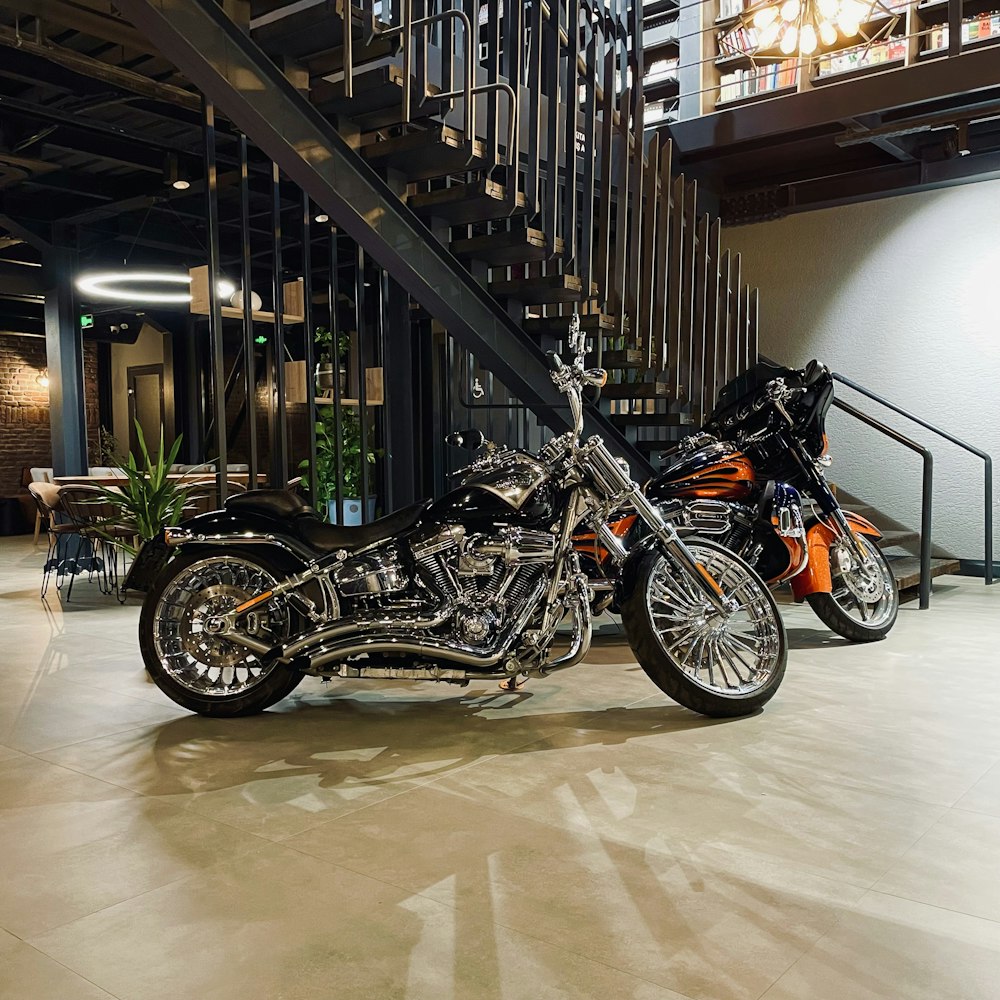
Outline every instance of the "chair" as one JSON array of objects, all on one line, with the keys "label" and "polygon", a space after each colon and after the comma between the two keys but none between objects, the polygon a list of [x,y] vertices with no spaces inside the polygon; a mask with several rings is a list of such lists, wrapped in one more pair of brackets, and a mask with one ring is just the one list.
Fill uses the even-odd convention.
[{"label": "chair", "polygon": [[28,485],[28,490],[34,501],[40,518],[47,522],[48,547],[43,572],[43,578],[40,595],[43,599],[46,595],[52,571],[56,570],[56,582],[57,590],[61,589],[64,575],[64,563],[57,558],[59,544],[62,539],[75,535],[79,538],[79,534],[75,525],[67,520],[61,504],[61,488],[56,484],[44,482],[33,482]]},{"label": "chair", "polygon": [[[94,561],[87,566],[91,576],[96,570],[100,589],[105,593],[117,593],[119,581],[119,555],[124,553],[124,546],[134,538],[137,526],[121,519],[121,508],[99,487],[83,484],[70,484],[62,488],[60,498],[62,507],[82,538],[91,545]],[[71,598],[72,584],[66,598]],[[124,571],[124,557],[121,565]]]},{"label": "chair", "polygon": [[[44,483],[51,484],[53,479],[54,469],[52,468],[32,467],[30,471],[31,483]],[[39,507],[36,498],[36,511],[33,544],[37,545],[40,533],[41,525],[44,517]]]}]

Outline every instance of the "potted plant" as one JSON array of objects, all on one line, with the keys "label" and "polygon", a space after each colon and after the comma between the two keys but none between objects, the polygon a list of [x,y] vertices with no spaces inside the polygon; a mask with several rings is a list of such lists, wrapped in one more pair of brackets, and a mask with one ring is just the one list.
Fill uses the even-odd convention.
[{"label": "potted plant", "polygon": [[[185,509],[193,497],[193,492],[202,485],[168,477],[181,445],[182,436],[178,435],[169,451],[165,450],[163,426],[160,427],[159,448],[154,458],[149,453],[141,427],[136,419],[135,424],[141,462],[130,452],[124,461],[117,460],[123,476],[121,483],[113,488],[98,487],[103,499],[116,507],[119,515],[116,521],[119,527],[124,524],[134,529],[132,533],[144,542],[156,536],[163,527],[176,526],[185,515]],[[120,534],[113,539],[134,555],[133,547],[124,542]]]},{"label": "potted plant", "polygon": [[321,393],[330,392],[334,387],[334,377],[339,378],[341,396],[346,393],[346,360],[350,345],[350,337],[345,333],[339,333],[337,340],[337,369],[336,374],[333,355],[333,334],[330,329],[321,326],[316,328],[314,338],[318,353],[315,377],[317,391]]},{"label": "potted plant", "polygon": [[[312,502],[318,510],[325,511],[330,523],[358,524],[362,522],[361,478],[362,466],[361,429],[359,415],[353,410],[344,406],[341,412],[341,492],[344,510],[342,519],[337,516],[337,458],[335,418],[332,407],[323,407],[316,425],[317,495]],[[368,520],[374,519],[375,497],[367,497]],[[376,451],[369,449],[364,459],[372,466],[376,458]],[[299,469],[309,470],[309,458],[299,462]]]}]

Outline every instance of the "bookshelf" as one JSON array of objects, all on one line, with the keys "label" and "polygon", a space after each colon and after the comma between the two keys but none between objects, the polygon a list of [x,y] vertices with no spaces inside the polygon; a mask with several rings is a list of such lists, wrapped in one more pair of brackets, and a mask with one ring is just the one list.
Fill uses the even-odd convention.
[{"label": "bookshelf", "polygon": [[[709,0],[683,9],[698,12],[695,19],[686,21],[683,66],[698,65],[698,72],[685,79],[683,109],[687,118],[842,82],[863,75],[901,70],[924,59],[948,53],[948,0],[882,0],[881,9],[866,1],[867,19],[862,19],[855,45],[839,36],[837,44],[800,58],[797,53],[783,54],[778,47],[758,48],[760,34],[743,14],[760,3],[749,0]],[[962,50],[1000,43],[1000,0],[963,0]],[[865,36],[874,40],[866,44]]]},{"label": "bookshelf", "polygon": [[646,104],[644,123],[647,128],[654,128],[676,120],[678,111],[679,92],[678,71],[680,55],[679,26],[680,0],[643,0],[642,6],[643,24],[643,49],[644,71],[642,85]]}]

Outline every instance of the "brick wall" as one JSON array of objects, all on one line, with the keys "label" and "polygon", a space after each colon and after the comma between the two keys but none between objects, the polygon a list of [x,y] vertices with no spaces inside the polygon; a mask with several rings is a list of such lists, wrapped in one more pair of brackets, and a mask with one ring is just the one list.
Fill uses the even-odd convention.
[{"label": "brick wall", "polygon": [[[37,378],[46,368],[45,339],[0,334],[0,495],[17,492],[23,467],[52,466],[49,421],[49,405],[48,390],[38,384]],[[99,428],[98,420],[97,355],[96,344],[84,343],[85,396],[90,464],[97,464]]]}]

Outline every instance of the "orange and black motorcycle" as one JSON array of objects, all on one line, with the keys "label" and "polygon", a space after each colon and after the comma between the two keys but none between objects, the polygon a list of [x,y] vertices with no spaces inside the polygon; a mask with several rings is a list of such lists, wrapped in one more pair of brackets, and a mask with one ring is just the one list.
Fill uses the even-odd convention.
[{"label": "orange and black motorcycle", "polygon": [[[833,382],[828,369],[814,360],[802,371],[760,363],[726,385],[702,431],[684,440],[675,451],[666,455],[668,466],[645,486],[645,494],[681,532],[712,538],[744,558],[771,586],[788,582],[797,601],[807,600],[820,619],[834,631],[857,642],[882,639],[895,623],[899,600],[893,573],[877,542],[882,533],[866,519],[842,509],[826,481],[823,469],[830,463],[823,423],[833,397]],[[574,539],[595,584],[601,610],[613,602],[613,591],[606,582],[616,574],[612,558],[594,536],[582,533]],[[628,546],[638,539],[641,529],[636,518],[623,515],[610,527]]]}]

